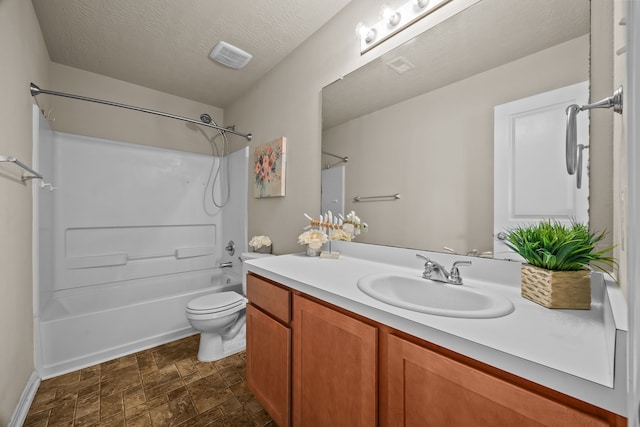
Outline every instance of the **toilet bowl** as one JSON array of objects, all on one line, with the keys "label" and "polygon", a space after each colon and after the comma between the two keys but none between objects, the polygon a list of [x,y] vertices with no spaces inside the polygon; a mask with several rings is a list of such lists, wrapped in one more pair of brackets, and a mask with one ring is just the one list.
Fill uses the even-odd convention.
[{"label": "toilet bowl", "polygon": [[[245,310],[247,299],[237,292],[228,291],[209,294],[194,299],[188,302],[185,311],[186,317],[193,328],[201,333],[198,354],[198,360],[205,362],[215,361],[241,351],[246,347],[245,318]],[[243,253],[240,257],[242,261],[270,255],[271,254]]]}]

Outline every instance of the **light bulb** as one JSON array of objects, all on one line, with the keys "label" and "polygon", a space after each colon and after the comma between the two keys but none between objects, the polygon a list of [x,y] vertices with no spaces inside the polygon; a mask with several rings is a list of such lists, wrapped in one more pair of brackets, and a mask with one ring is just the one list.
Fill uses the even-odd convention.
[{"label": "light bulb", "polygon": [[380,15],[383,21],[388,21],[394,13],[394,11],[389,7],[385,5],[381,10]]},{"label": "light bulb", "polygon": [[429,0],[416,0],[416,4],[419,9],[426,7],[429,2]]},{"label": "light bulb", "polygon": [[401,18],[401,14],[398,12],[393,12],[387,19],[388,24],[391,26],[395,26],[399,23]]},{"label": "light bulb", "polygon": [[372,28],[370,30],[369,28],[365,35],[365,42],[368,44],[374,41],[376,37],[377,33],[376,29]]}]

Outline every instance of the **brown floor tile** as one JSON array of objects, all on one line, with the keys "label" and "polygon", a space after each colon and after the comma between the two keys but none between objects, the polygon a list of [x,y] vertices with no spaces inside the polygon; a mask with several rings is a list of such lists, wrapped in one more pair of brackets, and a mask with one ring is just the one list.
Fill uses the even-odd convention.
[{"label": "brown floor tile", "polygon": [[76,417],[74,423],[74,427],[83,427],[94,426],[100,423],[100,414],[99,409],[97,412],[93,412],[80,417]]},{"label": "brown floor tile", "polygon": [[194,363],[195,363],[196,368],[202,377],[205,377],[218,372],[218,371],[214,364],[210,362],[201,362],[196,360]]},{"label": "brown floor tile", "polygon": [[218,371],[219,375],[223,378],[226,384],[230,386],[244,381],[245,377],[244,374],[244,370],[241,370],[237,367],[233,367]]},{"label": "brown floor tile", "polygon": [[192,357],[198,350],[198,343],[193,339],[187,338],[178,341],[173,345],[162,346],[152,352],[155,360],[158,367],[161,368],[171,365],[178,361]]},{"label": "brown floor tile", "polygon": [[152,353],[151,351],[147,350],[148,351],[141,352],[136,354],[137,361],[139,369],[141,375],[145,375],[154,372],[158,370],[158,368]]},{"label": "brown floor tile", "polygon": [[101,365],[96,365],[89,367],[81,370],[81,374],[80,381],[82,381],[97,377],[98,378],[100,378]]},{"label": "brown floor tile", "polygon": [[262,427],[277,427],[271,418],[264,409],[261,409],[258,413],[252,414],[252,418],[257,426]]},{"label": "brown floor tile", "polygon": [[74,371],[60,376],[48,379],[42,381],[40,385],[43,389],[52,389],[64,384],[71,384],[80,381],[81,371]]},{"label": "brown floor tile", "polygon": [[125,417],[128,419],[137,417],[145,413],[148,413],[152,410],[167,403],[169,399],[165,395],[148,400],[144,403],[130,408],[125,408]]},{"label": "brown floor tile", "polygon": [[126,411],[134,407],[142,404],[146,402],[146,398],[144,392],[143,385],[138,385],[128,389],[123,392],[123,399],[125,410]]},{"label": "brown floor tile", "polygon": [[34,398],[29,411],[29,414],[34,413],[39,413],[43,411],[47,411],[51,409],[51,408],[60,404],[60,400],[56,400],[56,390],[52,389],[48,390],[41,387],[40,386]]},{"label": "brown floor tile", "polygon": [[176,380],[165,383],[153,388],[145,388],[145,395],[147,399],[154,399],[160,397],[166,397],[167,393],[171,392],[171,391],[181,387],[184,385],[181,379]]},{"label": "brown floor tile", "polygon": [[123,397],[122,393],[114,393],[100,398],[100,415],[101,419],[124,418],[124,410]]},{"label": "brown floor tile", "polygon": [[82,396],[83,397],[78,397],[75,418],[81,418],[87,416],[93,413],[97,413],[99,416],[100,410],[100,394],[96,390],[96,392]]},{"label": "brown floor tile", "polygon": [[181,427],[208,427],[218,420],[220,420],[223,418],[223,414],[218,407],[210,409],[210,410],[200,414],[198,414],[192,418],[184,422],[179,425]]},{"label": "brown floor tile", "polygon": [[131,354],[133,355],[129,355],[121,357],[120,358],[105,362],[101,364],[101,371],[104,379],[104,374],[108,372],[117,370],[137,364],[137,359],[135,354]]},{"label": "brown floor tile", "polygon": [[202,376],[196,367],[194,361],[190,358],[184,359],[177,362],[175,364],[183,381],[187,384],[195,381],[203,377]]},{"label": "brown floor tile", "polygon": [[132,420],[127,419],[126,422],[126,426],[129,427],[152,427],[152,423],[151,418],[149,413],[145,413],[145,414],[136,418],[130,419]]},{"label": "brown floor tile", "polygon": [[125,427],[125,421],[123,417],[119,417],[117,416],[112,418],[104,420],[102,418],[100,422],[96,424],[96,427]]},{"label": "brown floor tile", "polygon": [[25,420],[23,427],[39,427],[41,426],[46,427],[48,421],[50,410],[46,410],[39,412],[33,412],[29,411]]},{"label": "brown floor tile", "polygon": [[142,382],[145,388],[154,388],[173,381],[177,380],[181,380],[180,375],[176,366],[172,364],[158,370],[149,374],[142,376]]},{"label": "brown floor tile", "polygon": [[137,364],[129,365],[116,369],[106,371],[102,370],[101,379],[101,385],[100,390],[101,396],[107,396],[114,393],[119,393],[137,385],[141,384],[142,380],[138,370]]},{"label": "brown floor tile", "polygon": [[250,400],[255,399],[253,395],[247,387],[245,382],[232,385],[230,388],[235,396],[243,405]]},{"label": "brown floor tile", "polygon": [[229,368],[240,367],[244,367],[245,363],[243,358],[238,355],[232,355],[228,357],[214,362],[213,363],[217,370],[223,370]]},{"label": "brown floor tile", "polygon": [[48,426],[63,426],[72,425],[74,420],[75,412],[76,401],[77,399],[66,396],[59,405],[53,407],[49,415],[49,419]]},{"label": "brown floor tile", "polygon": [[219,374],[213,374],[197,381],[186,386],[199,412],[201,413],[221,404],[234,396],[232,392]]},{"label": "brown floor tile", "polygon": [[98,386],[100,382],[99,377],[94,377],[72,383],[60,385],[56,388],[57,392],[56,398],[57,398],[66,394],[83,394],[83,395],[92,393],[98,390]]},{"label": "brown floor tile", "polygon": [[169,426],[194,427],[226,426],[233,427],[249,426],[276,427],[269,416],[245,386],[245,370],[246,356],[243,352],[215,362],[201,362],[196,359],[200,337],[196,335],[87,368],[42,381],[24,423],[24,427],[56,427],[60,426],[79,427],[146,427]]},{"label": "brown floor tile", "polygon": [[232,413],[242,407],[242,404],[234,396],[217,406],[222,412],[223,414],[227,415]]},{"label": "brown floor tile", "polygon": [[197,412],[189,396],[186,395],[177,399],[171,400],[167,403],[157,408],[155,408],[149,413],[154,427],[159,426],[163,427],[176,426],[196,416]]},{"label": "brown floor tile", "polygon": [[[255,424],[251,416],[244,411],[243,408],[237,410],[226,416],[222,420],[222,425],[226,427],[255,427]],[[217,425],[216,423],[211,425]]]}]

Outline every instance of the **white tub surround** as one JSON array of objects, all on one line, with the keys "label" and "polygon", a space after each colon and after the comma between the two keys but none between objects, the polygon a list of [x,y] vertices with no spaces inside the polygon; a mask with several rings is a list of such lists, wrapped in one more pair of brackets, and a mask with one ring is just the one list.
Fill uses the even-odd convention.
[{"label": "white tub surround", "polygon": [[[601,274],[594,274],[592,282],[592,310],[549,310],[520,296],[520,263],[372,245],[333,241],[334,249],[343,253],[339,259],[325,259],[296,254],[244,262],[244,273],[254,273],[378,322],[555,390],[626,417],[626,364],[627,330],[626,306],[622,293],[615,284],[605,280]],[[506,296],[514,303],[515,310],[506,316],[487,319],[466,319],[425,314],[388,305],[368,296],[358,289],[357,282],[363,276],[378,273],[421,274],[424,262],[416,258],[415,253],[425,254],[449,268],[454,260],[469,259],[474,265],[460,270],[466,286],[481,288]]]},{"label": "white tub surround", "polygon": [[[197,333],[189,325],[184,310],[188,301],[204,294],[226,290],[240,291],[240,260],[224,250],[230,240],[236,241],[236,252],[246,250],[246,194],[248,175],[248,148],[236,151],[224,158],[54,132],[36,111],[34,141],[43,171],[53,184],[53,190],[45,189],[34,190],[34,206],[39,206],[35,218],[34,249],[37,253],[34,298],[34,314],[36,369],[46,378]],[[227,175],[224,171],[215,182],[212,178],[221,162],[223,171],[228,168],[230,197],[227,192]],[[222,262],[232,264],[232,268],[219,268]],[[220,208],[220,200],[228,198],[228,203]],[[216,196],[217,206],[212,200],[212,193]]]}]

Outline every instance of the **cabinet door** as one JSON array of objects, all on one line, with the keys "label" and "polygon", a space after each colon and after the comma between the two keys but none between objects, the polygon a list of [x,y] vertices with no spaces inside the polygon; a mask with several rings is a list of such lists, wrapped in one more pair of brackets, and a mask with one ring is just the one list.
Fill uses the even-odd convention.
[{"label": "cabinet door", "polygon": [[296,295],[294,299],[293,327],[293,425],[299,427],[340,427],[359,427],[375,426],[377,422],[377,328]]},{"label": "cabinet door", "polygon": [[276,321],[250,304],[246,307],[246,379],[247,385],[279,427],[286,427],[290,426],[290,375],[291,333],[290,329]]},{"label": "cabinet door", "polygon": [[600,427],[609,425],[606,421],[541,396],[400,338],[390,335],[388,341],[386,378],[387,382],[386,399],[388,403],[387,419],[383,421],[382,426],[450,427],[463,426],[493,427],[498,426],[536,427],[545,426],[561,426]]}]

